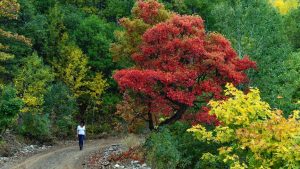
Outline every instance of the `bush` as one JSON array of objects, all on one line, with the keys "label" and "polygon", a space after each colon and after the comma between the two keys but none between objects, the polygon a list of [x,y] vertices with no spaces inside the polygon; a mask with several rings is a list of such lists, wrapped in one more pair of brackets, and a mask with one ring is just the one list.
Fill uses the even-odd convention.
[{"label": "bush", "polygon": [[151,134],[147,140],[145,145],[147,150],[147,160],[150,165],[155,169],[163,169],[167,168],[186,169],[199,168],[203,167],[206,168],[212,166],[210,165],[205,166],[205,164],[197,164],[200,156],[204,152],[208,150],[217,151],[214,147],[214,144],[207,144],[203,142],[200,142],[194,138],[192,134],[185,131],[191,126],[186,123],[180,122],[176,122],[176,123],[167,127],[162,128],[157,132]]},{"label": "bush", "polygon": [[167,168],[172,169],[176,169],[176,167],[179,163],[180,157],[180,153],[176,148],[175,144],[176,144],[174,139],[168,129],[165,129],[157,133],[152,134],[148,141],[147,161],[151,166],[151,167],[155,169],[163,169]]},{"label": "bush", "polygon": [[91,136],[95,136],[101,134],[105,132],[107,132],[107,133],[111,131],[111,127],[110,124],[106,123],[98,124],[99,123],[95,124],[87,124],[86,129],[87,130],[87,134]]},{"label": "bush", "polygon": [[268,103],[261,101],[258,89],[251,89],[247,94],[237,89],[232,85],[226,85],[225,95],[229,97],[227,100],[219,101],[210,101],[209,104],[211,107],[210,114],[216,116],[220,122],[221,126],[217,126],[213,129],[209,129],[202,125],[197,125],[188,130],[194,134],[194,136],[202,142],[217,144],[218,151],[217,152],[209,150],[202,154],[199,161],[203,161],[201,164],[214,165],[218,162],[224,162],[224,167],[240,169],[249,168],[300,168],[300,154],[299,149],[300,137],[300,110],[294,110],[293,115],[288,118],[283,117],[281,110],[272,110],[268,104]]},{"label": "bush", "polygon": [[17,98],[16,94],[16,90],[13,87],[9,86],[1,86],[0,89],[0,134],[2,134],[5,130],[7,128],[11,125],[19,112],[23,104],[21,99]]},{"label": "bush", "polygon": [[73,121],[73,116],[78,110],[75,99],[66,85],[60,82],[51,86],[45,95],[44,99],[45,101],[43,105],[44,105],[44,112],[49,116],[51,123],[51,133],[56,136],[65,138],[68,136],[73,136],[75,132],[74,126],[76,126],[74,120]]},{"label": "bush", "polygon": [[51,139],[50,126],[50,121],[48,116],[46,115],[33,114],[29,113],[24,113],[21,119],[23,119],[22,120],[21,124],[18,129],[19,133],[33,140],[34,139],[44,142],[44,141],[48,141]]}]

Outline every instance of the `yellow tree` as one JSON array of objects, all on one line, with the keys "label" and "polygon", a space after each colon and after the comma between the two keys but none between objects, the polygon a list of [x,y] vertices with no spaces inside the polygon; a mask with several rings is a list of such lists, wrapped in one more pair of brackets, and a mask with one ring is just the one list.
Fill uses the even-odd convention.
[{"label": "yellow tree", "polygon": [[274,7],[278,9],[281,14],[284,15],[286,14],[291,10],[298,8],[299,4],[299,1],[297,0],[269,0],[269,1]]},{"label": "yellow tree", "polygon": [[300,168],[300,132],[299,111],[294,111],[293,115],[287,119],[282,116],[282,112],[278,110],[272,110],[269,105],[261,100],[258,89],[252,89],[246,94],[240,91],[233,86],[228,84],[225,93],[229,97],[227,100],[219,101],[210,101],[211,110],[209,114],[216,115],[221,124],[212,130],[208,130],[204,125],[197,125],[188,130],[189,132],[193,132],[196,138],[201,141],[217,144],[218,146],[218,153],[208,152],[203,154],[201,160],[207,161],[209,163],[218,162],[227,164],[231,168],[279,168],[283,166],[287,168]]},{"label": "yellow tree", "polygon": [[44,102],[44,94],[46,93],[48,84],[53,81],[54,77],[54,75],[49,67],[44,65],[41,58],[36,54],[34,54],[24,59],[24,66],[20,67],[19,69],[14,80],[14,83],[20,97],[23,101],[25,105],[24,106],[22,110],[22,112],[27,113],[27,112],[34,113],[39,113],[39,114],[43,113],[42,110],[42,106]]},{"label": "yellow tree", "polygon": [[[99,106],[101,104],[101,100],[100,96],[104,93],[104,91],[108,85],[101,72],[97,72],[92,75],[88,66],[88,58],[82,51],[79,47],[74,44],[67,42],[68,38],[68,34],[64,34],[63,39],[61,43],[60,57],[55,61],[52,64],[57,71],[58,78],[62,79],[71,90],[74,94],[80,107],[82,112],[84,112],[88,105],[87,101],[91,101],[95,103],[95,106]],[[82,99],[87,98],[89,99]]]}]

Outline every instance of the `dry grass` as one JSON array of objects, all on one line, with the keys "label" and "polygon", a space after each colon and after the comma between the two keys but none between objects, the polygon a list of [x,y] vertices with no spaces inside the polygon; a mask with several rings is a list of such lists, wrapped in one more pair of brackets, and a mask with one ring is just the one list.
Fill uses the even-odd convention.
[{"label": "dry grass", "polygon": [[129,134],[122,140],[122,144],[129,148],[132,148],[140,146],[144,144],[145,140],[144,138],[134,134]]}]

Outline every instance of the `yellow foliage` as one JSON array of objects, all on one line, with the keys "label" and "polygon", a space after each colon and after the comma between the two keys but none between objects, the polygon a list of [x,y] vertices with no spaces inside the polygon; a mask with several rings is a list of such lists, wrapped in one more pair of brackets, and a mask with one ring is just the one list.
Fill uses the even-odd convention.
[{"label": "yellow foliage", "polygon": [[108,85],[106,81],[101,73],[97,73],[92,77],[88,76],[89,67],[88,66],[88,57],[82,52],[80,48],[74,45],[66,45],[62,47],[61,54],[63,56],[64,60],[57,61],[53,64],[58,70],[60,78],[63,80],[72,91],[77,98],[83,95],[88,95],[95,100],[96,104],[100,104],[101,102],[100,97]]},{"label": "yellow foliage", "polygon": [[52,82],[54,77],[50,68],[44,65],[43,64],[42,60],[35,54],[33,54],[33,55],[26,58],[24,66],[20,68],[18,73],[14,80],[14,83],[19,95],[22,99],[25,104],[22,110],[20,111],[25,112],[38,113],[42,113],[42,106],[44,102],[44,95],[46,92],[48,83]]},{"label": "yellow foliage", "polygon": [[96,73],[95,77],[90,81],[87,82],[87,86],[90,91],[90,96],[94,99],[96,100],[96,104],[101,104],[101,101],[99,99],[101,95],[102,95],[104,91],[108,86],[108,85],[104,79],[102,74],[100,73]]},{"label": "yellow foliage", "polygon": [[212,132],[208,131],[207,131],[205,127],[201,125],[197,125],[195,126],[194,126],[186,131],[191,132],[193,132],[194,133],[196,138],[201,141],[208,141],[208,142],[214,139],[213,138]]},{"label": "yellow foliage", "polygon": [[228,100],[222,101],[210,101],[209,104],[212,108],[209,114],[214,114],[225,126],[229,125],[240,126],[247,126],[252,122],[258,119],[263,120],[261,119],[265,119],[270,115],[271,111],[270,107],[268,103],[262,101],[259,94],[259,90],[251,88],[249,93],[245,94],[237,89],[231,84],[226,85],[225,96],[232,96]]},{"label": "yellow foliage", "polygon": [[[284,160],[287,165],[295,167],[297,163],[300,159],[300,124],[297,118],[298,114],[295,110],[294,115],[287,119],[282,116],[281,111],[275,111],[269,120],[253,122],[249,127],[236,130],[237,137],[241,145],[250,149],[254,153],[254,157],[262,162],[262,165],[265,166],[271,167],[270,162],[274,164],[278,161]],[[273,157],[270,159],[266,158],[268,155]]]},{"label": "yellow foliage", "polygon": [[[245,94],[237,89],[231,84],[227,84],[226,87],[225,94],[231,97],[224,101],[210,101],[211,109],[210,114],[215,114],[221,123],[222,124],[209,132],[203,125],[196,125],[189,129],[188,132],[192,132],[197,139],[201,141],[212,142],[221,146],[218,149],[218,154],[214,155],[209,152],[203,154],[202,158],[200,159],[209,161],[208,156],[213,157],[213,163],[217,159],[227,164],[232,168],[242,169],[243,168],[277,168],[283,166],[287,168],[300,168],[300,133],[299,110],[295,110],[289,118],[283,118],[281,110],[271,110],[270,106],[265,102],[261,101],[258,89],[252,89],[246,94]],[[255,160],[255,163],[249,161],[249,159]]]},{"label": "yellow foliage", "polygon": [[284,15],[288,13],[290,10],[297,9],[299,5],[299,1],[297,0],[269,0],[269,1],[274,7],[278,9],[280,13]]},{"label": "yellow foliage", "polygon": [[18,13],[20,9],[20,5],[18,4],[16,0],[1,0],[0,3],[0,17],[6,17],[12,19],[16,19],[17,17],[17,13]]}]

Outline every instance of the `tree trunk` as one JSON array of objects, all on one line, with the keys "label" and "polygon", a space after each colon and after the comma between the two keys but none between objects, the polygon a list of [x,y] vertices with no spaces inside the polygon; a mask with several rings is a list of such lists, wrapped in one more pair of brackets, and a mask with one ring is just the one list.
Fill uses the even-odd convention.
[{"label": "tree trunk", "polygon": [[154,126],[151,112],[149,110],[148,112],[148,117],[149,129],[152,130],[154,129]]},{"label": "tree trunk", "polygon": [[171,124],[179,120],[185,112],[187,110],[187,106],[181,106],[181,107],[173,116],[159,124],[159,126],[163,126],[166,125]]},{"label": "tree trunk", "polygon": [[153,118],[152,119],[152,114],[150,110],[151,110],[151,103],[149,100],[148,107],[148,117],[149,129],[152,130],[154,129]]}]

